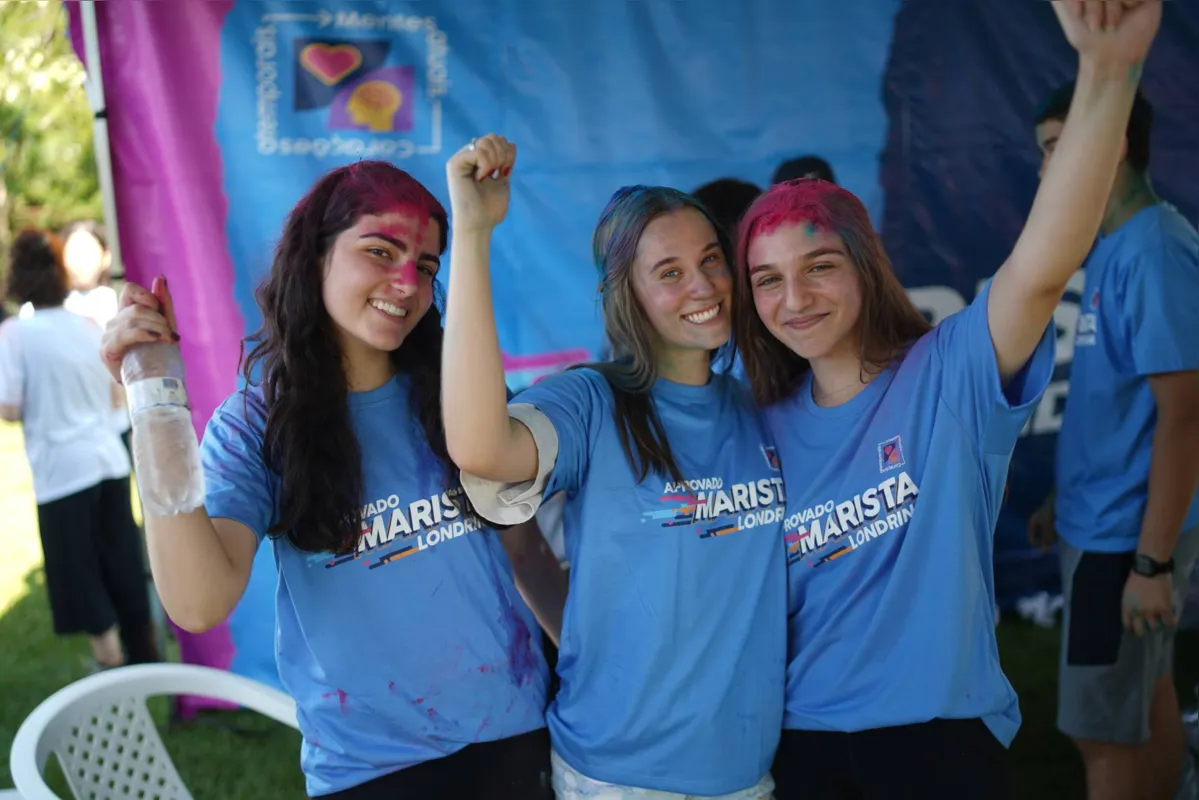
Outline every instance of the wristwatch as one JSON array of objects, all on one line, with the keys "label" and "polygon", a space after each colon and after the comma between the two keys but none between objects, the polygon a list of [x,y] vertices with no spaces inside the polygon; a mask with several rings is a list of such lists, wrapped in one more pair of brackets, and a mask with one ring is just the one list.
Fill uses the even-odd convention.
[{"label": "wristwatch", "polygon": [[1146,577],[1155,577],[1159,575],[1172,572],[1174,568],[1174,561],[1172,557],[1167,562],[1160,562],[1147,555],[1140,553],[1136,553],[1132,571],[1137,574]]}]

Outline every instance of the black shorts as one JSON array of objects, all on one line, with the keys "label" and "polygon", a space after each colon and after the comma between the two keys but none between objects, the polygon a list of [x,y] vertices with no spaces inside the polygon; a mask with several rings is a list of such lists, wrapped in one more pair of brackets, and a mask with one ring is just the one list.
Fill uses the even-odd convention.
[{"label": "black shorts", "polygon": [[547,729],[543,729],[501,740],[471,744],[448,756],[423,763],[323,797],[339,800],[398,800],[409,798],[424,800],[553,800],[550,759],[550,742]]},{"label": "black shorts", "polygon": [[784,730],[772,769],[776,785],[775,800],[906,800],[910,798],[969,798],[973,800],[1008,800],[1012,795],[1006,763],[1006,750],[980,719],[954,720],[936,719],[929,722],[849,733]]},{"label": "black shorts", "polygon": [[[81,633],[97,636],[119,624],[123,634],[141,634],[147,631],[150,621],[150,587],[144,561],[141,534],[132,515],[131,486],[128,477],[103,481],[79,492],[38,506],[38,524],[43,551],[46,582],[55,633],[62,635]],[[145,660],[135,653],[129,660]]]}]

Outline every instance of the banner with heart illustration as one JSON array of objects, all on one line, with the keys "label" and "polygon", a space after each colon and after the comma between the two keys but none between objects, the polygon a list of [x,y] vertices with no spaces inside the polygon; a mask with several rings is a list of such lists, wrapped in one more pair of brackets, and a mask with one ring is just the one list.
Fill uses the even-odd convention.
[{"label": "banner with heart illustration", "polygon": [[[445,202],[444,165],[451,152],[482,132],[500,130],[521,147],[509,218],[497,233],[493,272],[499,331],[513,389],[600,352],[603,343],[589,239],[599,211],[615,188],[629,183],[661,183],[689,190],[723,176],[765,185],[781,161],[810,152],[827,158],[841,183],[863,198],[910,293],[934,321],[962,308],[1010,251],[1036,191],[1038,159],[1031,119],[1049,89],[1071,77],[1076,64],[1047,3],[997,3],[992,0],[788,0],[653,2],[629,0],[428,0],[418,2],[98,3],[121,236],[131,279],[166,273],[175,293],[198,426],[236,385],[238,339],[260,323],[252,291],[265,273],[285,214],[322,172],[362,158],[390,159],[413,174]],[[1199,4],[1171,2],[1145,73],[1143,87],[1157,107],[1152,168],[1156,189],[1194,220],[1199,204],[1199,97],[1188,77],[1199,73]],[[1030,551],[1023,539],[1026,520],[1050,486],[1055,437],[1066,392],[1078,295],[1071,290],[1059,308],[1058,375],[1012,458],[1010,494],[996,536],[996,591],[1002,603],[1057,583],[1055,560]],[[269,565],[257,567],[244,618],[258,620],[274,587]],[[239,659],[255,649],[249,628],[239,639]]]}]

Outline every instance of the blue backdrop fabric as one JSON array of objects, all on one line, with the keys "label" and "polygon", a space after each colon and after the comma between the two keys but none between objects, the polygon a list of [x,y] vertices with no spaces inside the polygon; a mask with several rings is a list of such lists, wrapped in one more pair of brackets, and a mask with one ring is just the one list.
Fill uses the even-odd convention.
[{"label": "blue backdrop fabric", "polygon": [[[221,149],[236,297],[249,332],[261,321],[251,291],[264,274],[285,214],[323,171],[363,158],[393,159],[445,201],[444,163],[454,150],[486,131],[501,131],[520,147],[510,215],[497,234],[494,267],[499,330],[513,390],[598,352],[603,338],[589,240],[598,213],[613,191],[626,183],[660,183],[687,190],[723,176],[764,184],[782,160],[810,152],[828,159],[841,182],[864,200],[912,297],[935,320],[964,306],[1009,253],[1036,191],[1038,161],[1032,119],[1049,89],[1071,78],[1076,62],[1047,2],[997,3],[990,0],[865,0],[838,3],[764,0],[734,4],[715,0],[458,0],[451,2],[236,2],[227,12],[220,42],[222,81],[215,134]],[[1144,90],[1158,109],[1151,168],[1159,192],[1194,220],[1199,209],[1199,94],[1199,4],[1167,1],[1164,24],[1145,73]],[[1071,357],[1070,333],[1076,316],[1081,274],[1059,309],[1058,372],[1013,458],[1010,500],[996,533],[999,602],[1008,607],[1022,594],[1056,587],[1056,559],[1030,551],[1025,541],[1026,519],[1051,486],[1053,452]],[[260,557],[245,607],[260,607],[275,588],[269,553]],[[261,616],[238,610],[235,638],[263,642]]]}]

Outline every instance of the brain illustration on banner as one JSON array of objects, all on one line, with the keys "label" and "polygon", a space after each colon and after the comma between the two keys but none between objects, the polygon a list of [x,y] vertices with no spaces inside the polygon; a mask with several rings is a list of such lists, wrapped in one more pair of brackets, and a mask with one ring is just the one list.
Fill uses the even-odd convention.
[{"label": "brain illustration on banner", "polygon": [[[225,152],[230,160],[243,159],[248,172],[229,171],[228,195],[232,204],[267,211],[259,220],[273,220],[274,226],[243,227],[231,218],[230,230],[235,262],[240,266],[238,294],[248,321],[257,317],[249,293],[267,265],[264,257],[287,209],[278,201],[294,201],[324,170],[359,159],[388,159],[408,169],[437,195],[444,197],[443,165],[451,151],[444,140],[445,99],[449,91],[447,37],[435,18],[357,4],[305,14],[276,5],[241,3],[227,19],[226,58],[232,63],[246,63],[246,42],[253,43],[254,86],[233,79],[226,86],[228,108],[250,107],[257,111],[253,139],[247,138],[236,111],[221,119]],[[546,374],[587,359],[590,354],[586,347],[542,348],[533,353],[505,355],[505,366],[517,383],[529,383]]]},{"label": "brain illustration on banner", "polygon": [[[408,171],[445,202],[444,164],[451,154],[474,137],[495,129],[516,141],[521,152],[509,218],[497,232],[494,260],[497,321],[510,385],[516,389],[599,354],[603,341],[589,237],[599,213],[612,191],[629,183],[662,183],[688,189],[727,175],[765,184],[774,168],[801,145],[791,111],[755,132],[753,144],[730,150],[739,120],[758,119],[766,108],[788,109],[797,76],[828,62],[825,43],[840,29],[858,33],[843,44],[859,69],[852,79],[805,89],[814,107],[833,108],[853,124],[846,130],[813,125],[801,142],[834,161],[843,180],[881,216],[878,158],[886,137],[886,117],[879,94],[891,21],[899,0],[874,0],[870,8],[777,6],[770,26],[746,25],[736,10],[705,0],[703,14],[680,13],[678,4],[620,4],[621,13],[602,12],[603,4],[508,3],[504,14],[483,0],[450,4],[355,2],[316,4],[237,2],[230,7],[221,30],[222,85],[216,134],[223,158],[236,298],[250,331],[260,322],[252,290],[265,273],[286,212],[324,171],[360,159],[386,159]],[[640,43],[648,33],[675,42],[736,38],[754,46],[761,68],[696,62],[694,71],[677,71],[655,62]]]}]

